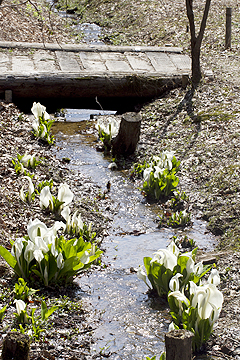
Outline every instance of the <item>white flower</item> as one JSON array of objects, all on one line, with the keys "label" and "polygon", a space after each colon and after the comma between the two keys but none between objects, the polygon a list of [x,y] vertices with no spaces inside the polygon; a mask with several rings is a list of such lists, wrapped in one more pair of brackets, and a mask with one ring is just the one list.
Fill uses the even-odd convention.
[{"label": "white flower", "polygon": [[174,241],[170,241],[172,242],[168,245],[167,250],[168,250],[174,254],[174,255],[178,257],[178,256],[180,252],[179,248],[178,247]]},{"label": "white flower", "polygon": [[35,248],[36,250],[40,250],[44,253],[46,253],[50,250],[49,249],[47,245],[43,239],[41,238],[43,237],[37,236],[35,239]]},{"label": "white flower", "polygon": [[39,264],[44,258],[44,256],[41,250],[39,248],[38,250],[34,250],[33,254],[34,256],[34,257]]},{"label": "white flower", "polygon": [[143,174],[143,178],[144,182],[147,181],[145,182],[149,182],[150,178],[150,175],[152,171],[153,173],[153,168],[151,167],[147,167],[149,168],[144,169]]},{"label": "white flower", "polygon": [[155,256],[152,258],[151,263],[155,261],[159,263],[160,264],[164,265],[164,266],[172,271],[173,271],[173,269],[177,264],[177,256],[176,256],[170,251],[166,249],[161,249],[154,253]]},{"label": "white flower", "polygon": [[69,206],[65,206],[61,212],[61,216],[67,221],[69,220],[70,216],[70,210]]},{"label": "white flower", "polygon": [[37,219],[33,220],[30,220],[27,226],[27,232],[29,237],[31,241],[35,242],[35,238],[38,236],[40,236],[43,238],[46,233],[48,232],[48,228],[47,227],[44,223]]},{"label": "white flower", "polygon": [[190,275],[190,274],[194,272],[194,264],[195,264],[192,258],[190,256],[186,264],[186,270],[189,277]]},{"label": "white flower", "polygon": [[[62,202],[64,202],[64,206],[65,206],[71,203],[73,199],[74,196],[72,192],[69,188],[69,186],[65,183],[61,183],[58,190],[58,200]],[[62,207],[63,209],[63,206]]]},{"label": "white flower", "polygon": [[84,224],[81,217],[81,214],[77,215],[79,216],[74,217],[75,214],[74,213],[72,220],[72,226],[73,230],[75,227],[76,234],[79,234],[81,229],[82,230],[83,230],[83,226]]},{"label": "white flower", "polygon": [[175,326],[173,322],[171,322],[169,326],[168,331],[169,332],[173,330],[175,330]]},{"label": "white flower", "polygon": [[94,244],[92,244],[91,249],[89,253],[89,256],[94,256],[96,251],[96,245]]},{"label": "white flower", "polygon": [[74,231],[76,229],[77,225],[77,211],[74,211],[76,212],[72,215],[71,224],[71,229]]},{"label": "white flower", "polygon": [[39,119],[39,117],[42,117],[46,110],[46,107],[42,105],[38,102],[39,103],[34,102],[32,107],[31,110],[36,119]]},{"label": "white flower", "polygon": [[43,130],[40,136],[41,138],[45,138],[45,136],[47,133],[47,129],[45,125],[43,124],[40,125],[43,127]]},{"label": "white flower", "polygon": [[80,257],[80,261],[84,264],[88,264],[88,263],[90,259],[88,251],[85,251],[81,258]]},{"label": "white flower", "polygon": [[112,118],[109,123],[109,133],[111,138],[116,136],[118,134],[119,130],[119,123],[113,118]]},{"label": "white flower", "polygon": [[160,166],[155,166],[154,169],[155,169],[154,176],[155,178],[159,178],[159,174],[162,175],[165,169],[163,168],[158,167]]},{"label": "white flower", "polygon": [[62,221],[56,221],[52,227],[48,229],[48,232],[50,232],[54,234],[55,236],[57,235],[57,231],[61,229],[61,227],[64,231],[66,226]]},{"label": "white flower", "polygon": [[23,238],[17,238],[13,245],[11,249],[11,254],[18,260],[22,253],[23,247],[23,242],[26,240]]},{"label": "white flower", "polygon": [[20,161],[24,166],[28,167],[28,165],[29,163],[32,167],[34,163],[34,155],[32,155],[25,153],[21,159]]},{"label": "white flower", "polygon": [[217,309],[219,315],[221,310],[223,301],[223,296],[221,292],[217,289],[215,285],[209,284],[210,285],[206,286],[205,287],[206,294],[201,304],[199,307],[199,312],[200,318],[205,319],[212,318],[212,314],[215,308]]},{"label": "white flower", "polygon": [[34,118],[32,124],[33,129],[36,133],[37,135],[39,132],[39,122],[38,118]]},{"label": "white flower", "polygon": [[19,299],[15,299],[14,302],[15,303],[18,316],[20,316],[22,312],[24,312],[23,321],[25,323],[29,323],[29,322],[26,312],[26,308],[27,306],[25,302]]},{"label": "white flower", "polygon": [[64,266],[64,261],[62,253],[59,253],[57,257],[57,266],[59,269],[60,271]]},{"label": "white flower", "polygon": [[201,275],[201,274],[203,271],[203,265],[202,261],[194,265],[194,273],[197,275]]},{"label": "white flower", "polygon": [[22,186],[22,188],[20,190],[20,197],[23,202],[26,202],[26,199],[24,191],[24,186]]},{"label": "white flower", "polygon": [[52,245],[55,241],[56,236],[52,231],[48,231],[44,236],[43,239],[46,245]]},{"label": "white flower", "polygon": [[56,249],[55,241],[53,241],[51,245],[51,252],[54,257],[57,257],[59,254],[57,250]]},{"label": "white flower", "polygon": [[141,265],[140,264],[137,272],[137,277],[141,280],[143,280],[148,286],[146,279],[146,274],[143,269],[143,266]]},{"label": "white flower", "polygon": [[[23,177],[27,179],[29,183],[28,188],[28,194],[27,198],[29,203],[30,203],[32,199],[32,195],[34,192],[35,191],[34,186],[30,177],[29,176],[25,176]],[[24,184],[20,191],[20,197],[25,203],[26,199],[26,195],[25,195],[23,190],[24,188]]]},{"label": "white flower", "polygon": [[26,308],[26,304],[23,300],[17,299],[19,300],[15,299],[14,302],[16,306],[16,310],[18,315],[20,315],[23,310],[24,312]]},{"label": "white flower", "polygon": [[190,305],[190,301],[188,299],[182,292],[178,291],[174,291],[174,292],[169,293],[168,297],[173,296],[176,300],[178,304],[178,308],[180,309],[180,312],[183,311],[183,305],[181,304],[185,303],[188,307]]},{"label": "white flower", "polygon": [[35,246],[33,242],[30,240],[28,240],[28,243],[25,249],[24,254],[24,258],[28,263],[28,264],[32,261],[34,257],[33,252],[35,250]]},{"label": "white flower", "polygon": [[43,115],[44,115],[44,120],[47,121],[45,120],[50,120],[51,119],[49,114],[45,111]]},{"label": "white flower", "polygon": [[24,275],[23,269],[21,264],[21,260],[20,258],[22,254],[24,244],[23,243],[27,241],[23,238],[17,238],[13,245],[11,249],[11,253],[15,258],[16,259],[20,270],[22,274],[22,277],[25,278],[25,273]]},{"label": "white flower", "polygon": [[[215,285],[211,284],[201,285],[203,286],[198,286],[190,280],[190,295],[194,294],[193,295],[192,299],[191,304],[193,307],[198,307],[198,312],[199,316],[201,319],[205,319],[212,318],[213,312],[215,308],[217,309],[219,313],[220,313],[222,306],[223,300],[223,296],[221,292],[217,289]],[[216,313],[215,316],[213,317],[216,317]]]},{"label": "white flower", "polygon": [[41,209],[50,207],[51,210],[53,210],[53,201],[52,194],[51,194],[49,186],[46,186],[41,190],[40,195],[40,205]]},{"label": "white flower", "polygon": [[169,284],[169,289],[172,291],[176,291],[180,290],[179,281],[179,277],[183,277],[183,275],[179,273],[178,273],[170,279]]},{"label": "white flower", "polygon": [[167,150],[163,152],[161,156],[164,163],[164,168],[168,168],[168,170],[172,170],[172,161],[174,154],[175,153],[171,151],[167,151]]},{"label": "white flower", "polygon": [[84,224],[81,217],[81,215],[80,213],[77,217],[77,210],[71,217],[70,212],[70,210],[68,206],[65,206],[61,213],[62,217],[63,216],[66,221],[66,223],[65,227],[68,233],[70,233],[71,230],[77,234],[79,234],[80,230],[82,230]]},{"label": "white flower", "polygon": [[108,117],[110,118],[107,118],[107,121],[100,118],[98,119],[96,124],[95,127],[98,131],[100,136],[102,132],[103,132],[108,135],[110,135],[110,139],[118,134],[119,130],[119,122],[115,121],[117,120],[113,118]]},{"label": "white flower", "polygon": [[210,274],[208,278],[208,283],[215,285],[219,285],[220,283],[220,277],[218,272],[217,269],[212,269]]}]

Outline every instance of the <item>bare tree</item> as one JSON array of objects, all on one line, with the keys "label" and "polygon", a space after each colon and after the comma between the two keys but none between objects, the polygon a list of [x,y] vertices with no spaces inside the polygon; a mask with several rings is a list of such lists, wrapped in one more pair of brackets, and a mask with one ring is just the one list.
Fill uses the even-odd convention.
[{"label": "bare tree", "polygon": [[196,35],[196,31],[194,18],[193,5],[193,0],[186,0],[187,15],[189,20],[191,37],[191,46],[192,68],[192,80],[193,86],[196,86],[200,81],[202,76],[201,72],[200,61],[200,53],[203,36],[206,26],[207,19],[209,11],[211,0],[206,0],[204,12],[200,27],[200,29],[198,35]]}]

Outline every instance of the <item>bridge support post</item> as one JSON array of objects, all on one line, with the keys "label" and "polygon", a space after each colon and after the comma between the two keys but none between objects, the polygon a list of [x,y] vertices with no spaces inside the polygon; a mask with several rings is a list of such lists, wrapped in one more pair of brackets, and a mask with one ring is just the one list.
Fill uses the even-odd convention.
[{"label": "bridge support post", "polygon": [[5,100],[7,103],[11,103],[12,101],[12,90],[5,90]]}]

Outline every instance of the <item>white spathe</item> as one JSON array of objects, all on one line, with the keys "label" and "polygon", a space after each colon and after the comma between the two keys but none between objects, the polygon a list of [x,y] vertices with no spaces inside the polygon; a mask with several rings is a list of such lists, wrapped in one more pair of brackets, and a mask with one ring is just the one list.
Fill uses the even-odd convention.
[{"label": "white spathe", "polygon": [[177,256],[175,255],[170,251],[166,249],[161,249],[154,253],[154,257],[152,258],[151,263],[155,261],[162,265],[164,265],[166,268],[171,270],[172,272],[173,270],[173,269],[177,264]]},{"label": "white spathe", "polygon": [[84,264],[88,264],[88,263],[90,259],[89,252],[87,251],[86,250],[82,256],[81,255],[80,261]]},{"label": "white spathe", "polygon": [[47,245],[43,239],[41,238],[43,237],[37,236],[35,239],[35,248],[36,250],[40,250],[44,253],[46,253],[50,250],[49,249]]},{"label": "white spathe", "polygon": [[167,250],[168,250],[174,254],[174,255],[178,257],[178,256],[180,252],[179,248],[178,247],[174,241],[170,241],[172,242],[168,245]]},{"label": "white spathe", "polygon": [[[58,197],[57,197],[59,201],[64,202],[64,206],[69,205],[72,201],[74,196],[67,183],[61,183],[58,190]],[[63,206],[62,207],[63,209]]]},{"label": "white spathe", "polygon": [[44,237],[44,236],[49,230],[45,224],[38,219],[37,218],[34,220],[30,220],[27,226],[27,232],[29,237],[31,241],[35,242],[35,238],[38,236]]},{"label": "white spathe", "polygon": [[30,240],[28,240],[28,243],[25,249],[24,254],[24,258],[28,263],[28,264],[32,261],[34,257],[33,252],[35,250],[35,246],[33,242]]},{"label": "white spathe", "polygon": [[50,207],[50,209],[53,209],[53,198],[51,193],[50,190],[49,186],[46,186],[41,190],[40,195],[40,205],[41,209]]},{"label": "white spathe", "polygon": [[180,273],[175,274],[170,280],[169,283],[169,289],[172,291],[178,291],[180,290],[179,279],[181,277],[182,277],[184,276]]},{"label": "white spathe", "polygon": [[24,184],[20,190],[20,197],[25,203],[26,199],[26,196],[29,203],[30,203],[32,199],[32,195],[34,192],[35,191],[34,186],[30,177],[29,176],[25,176],[23,177],[27,179],[29,184],[28,185],[28,192],[27,196],[25,195],[24,190]]},{"label": "white spathe", "polygon": [[143,174],[143,178],[144,182],[146,181],[148,183],[150,179],[151,172],[153,172],[153,168],[151,167],[147,167],[149,168],[144,169]]},{"label": "white spathe", "polygon": [[218,272],[217,269],[213,268],[215,269],[212,269],[210,274],[208,278],[208,283],[215,285],[219,285],[220,283],[220,277]]},{"label": "white spathe", "polygon": [[44,258],[44,256],[41,250],[39,249],[36,250],[35,249],[33,253],[34,257],[39,264]]},{"label": "white spathe", "polygon": [[37,135],[39,132],[39,124],[40,126],[38,118],[34,118],[32,122],[32,125],[33,129],[36,133]]},{"label": "white spathe", "polygon": [[23,300],[19,299],[15,299],[14,301],[16,308],[17,314],[20,315],[22,311],[25,311],[26,305],[26,304]]},{"label": "white spathe", "polygon": [[188,307],[190,304],[190,302],[188,298],[180,291],[176,291],[169,293],[168,297],[173,296],[176,300],[178,304],[178,307],[182,312],[183,308],[183,303],[185,303]]},{"label": "white spathe", "polygon": [[32,107],[31,110],[36,119],[39,119],[39,117],[42,117],[46,110],[46,107],[42,105],[38,102],[39,103],[34,102]]},{"label": "white spathe", "polygon": [[34,157],[36,156],[25,153],[21,159],[20,160],[20,161],[23,165],[27,167],[29,163],[32,167],[34,163]]}]

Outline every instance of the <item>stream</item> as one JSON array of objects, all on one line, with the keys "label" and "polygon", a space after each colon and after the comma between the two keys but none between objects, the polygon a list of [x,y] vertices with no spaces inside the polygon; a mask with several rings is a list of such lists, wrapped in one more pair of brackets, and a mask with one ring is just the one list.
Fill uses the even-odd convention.
[{"label": "stream", "polygon": [[189,238],[193,238],[199,248],[206,250],[213,250],[214,244],[214,237],[206,231],[206,224],[202,221],[193,218],[193,226],[185,230],[180,230],[165,228],[158,229],[156,222],[157,205],[149,205],[137,188],[122,171],[112,171],[107,168],[111,159],[96,151],[96,136],[85,130],[94,123],[90,118],[90,114],[96,114],[100,112],[89,110],[67,109],[65,122],[56,122],[53,127],[53,131],[56,141],[55,153],[58,158],[69,157],[71,170],[79,171],[104,189],[109,180],[112,186],[109,195],[116,205],[116,212],[109,232],[109,236],[105,238],[102,245],[105,251],[102,257],[102,262],[107,266],[100,271],[92,271],[86,276],[82,276],[79,282],[82,291],[81,295],[88,298],[93,308],[101,313],[101,320],[97,329],[93,332],[94,342],[91,352],[92,356],[101,352],[102,358],[107,357],[112,360],[142,360],[147,356],[160,355],[164,350],[164,336],[167,331],[170,320],[166,306],[160,299],[148,297],[146,284],[138,279],[136,273],[132,270],[143,263],[143,256],[151,256],[157,250],[165,247],[170,243],[172,236],[186,234]]}]

